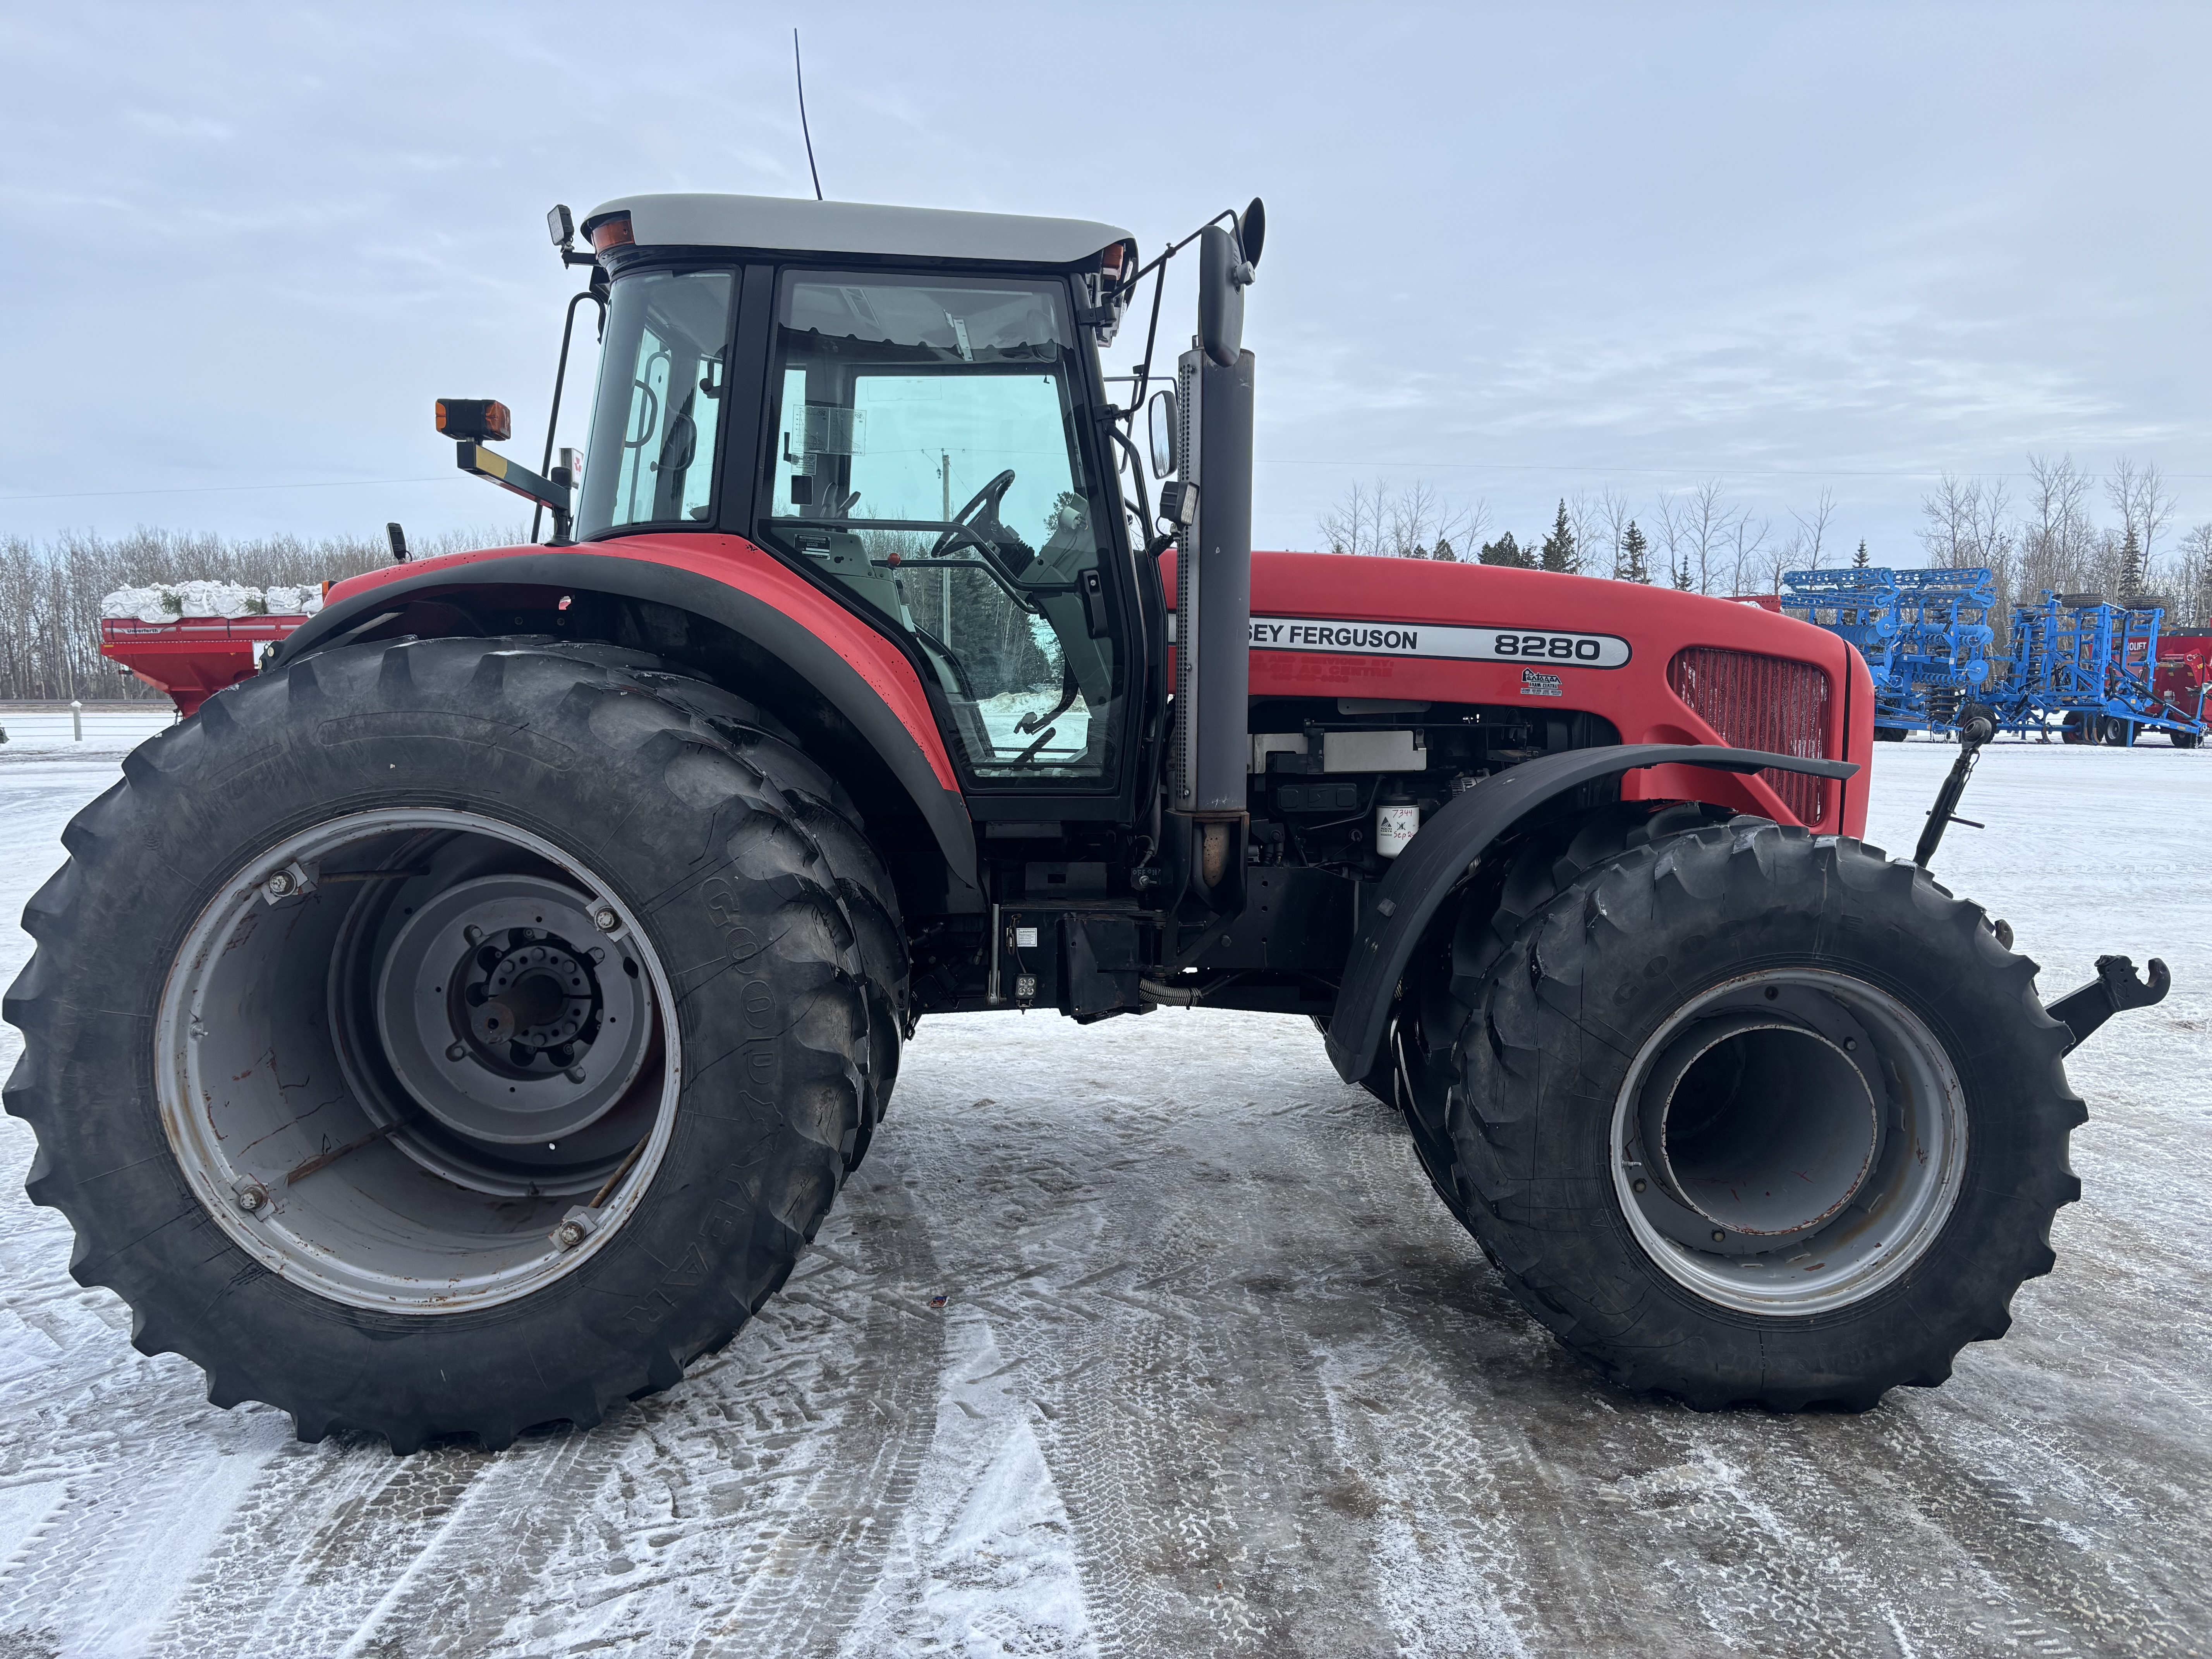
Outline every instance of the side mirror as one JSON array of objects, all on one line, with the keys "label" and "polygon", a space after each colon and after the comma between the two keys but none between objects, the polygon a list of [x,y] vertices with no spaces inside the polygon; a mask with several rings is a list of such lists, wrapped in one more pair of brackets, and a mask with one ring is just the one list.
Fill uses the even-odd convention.
[{"label": "side mirror", "polygon": [[1176,472],[1179,464],[1179,412],[1176,393],[1171,390],[1161,390],[1148,403],[1148,426],[1152,465],[1156,477],[1164,478]]},{"label": "side mirror", "polygon": [[1214,364],[1225,368],[1234,366],[1241,349],[1244,286],[1250,279],[1250,269],[1242,257],[1235,238],[1220,225],[1208,225],[1200,235],[1199,270],[1198,331],[1200,344]]}]

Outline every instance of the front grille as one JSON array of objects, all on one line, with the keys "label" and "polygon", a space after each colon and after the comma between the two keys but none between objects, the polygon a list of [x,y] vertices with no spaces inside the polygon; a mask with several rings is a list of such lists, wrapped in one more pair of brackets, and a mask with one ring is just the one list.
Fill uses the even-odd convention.
[{"label": "front grille", "polygon": [[[1807,758],[1826,758],[1830,695],[1829,678],[1818,667],[1803,662],[1711,647],[1689,647],[1679,653],[1668,667],[1669,687],[1731,746]],[[1769,769],[1759,774],[1801,823],[1819,828],[1826,812],[1825,779]]]}]

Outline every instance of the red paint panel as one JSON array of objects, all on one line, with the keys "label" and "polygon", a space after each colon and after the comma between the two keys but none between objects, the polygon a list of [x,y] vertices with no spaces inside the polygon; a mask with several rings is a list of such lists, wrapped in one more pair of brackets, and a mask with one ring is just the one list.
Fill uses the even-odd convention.
[{"label": "red paint panel", "polygon": [[[1250,663],[1253,696],[1361,697],[1515,705],[1548,714],[1584,710],[1610,720],[1626,743],[1726,741],[1668,686],[1668,665],[1684,647],[1705,647],[1802,661],[1823,669],[1832,685],[1821,744],[1828,757],[1865,762],[1872,744],[1872,683],[1856,652],[1821,629],[1750,605],[1624,582],[1481,565],[1263,551],[1254,556],[1251,608],[1255,616],[1617,636],[1630,642],[1629,661],[1612,669],[1545,660],[1536,672],[1558,682],[1558,696],[1530,695],[1523,664],[1445,657],[1255,648]],[[1626,775],[1622,791],[1626,799],[1700,799],[1795,823],[1788,806],[1764,781],[1671,766]],[[1861,834],[1867,810],[1864,775],[1844,786],[1826,783],[1822,828]],[[1174,593],[1172,561],[1166,562],[1167,592]]]},{"label": "red paint panel", "polygon": [[[757,546],[741,538],[703,532],[663,535],[644,534],[585,544],[568,550],[599,558],[629,560],[683,570],[742,592],[778,610],[832,647],[889,706],[920,745],[941,787],[957,793],[959,781],[921,684],[908,659],[884,636]],[[380,585],[432,570],[462,570],[473,564],[547,551],[538,546],[479,550],[393,565],[336,584],[327,597],[331,604],[373,591]]]}]

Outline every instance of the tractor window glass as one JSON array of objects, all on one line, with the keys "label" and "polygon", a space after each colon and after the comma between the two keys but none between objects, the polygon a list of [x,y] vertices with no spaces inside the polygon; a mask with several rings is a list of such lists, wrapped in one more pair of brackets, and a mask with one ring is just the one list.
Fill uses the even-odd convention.
[{"label": "tractor window glass", "polygon": [[837,582],[856,603],[908,635],[928,667],[960,750],[980,781],[1096,781],[1112,776],[1127,675],[1111,621],[1115,596],[1101,580],[1100,501],[1076,438],[1080,385],[1065,284],[1022,279],[788,274],[781,296],[763,538]]},{"label": "tractor window glass", "polygon": [[579,511],[578,535],[639,523],[703,522],[709,520],[734,282],[730,272],[643,272],[620,278],[613,286]]}]

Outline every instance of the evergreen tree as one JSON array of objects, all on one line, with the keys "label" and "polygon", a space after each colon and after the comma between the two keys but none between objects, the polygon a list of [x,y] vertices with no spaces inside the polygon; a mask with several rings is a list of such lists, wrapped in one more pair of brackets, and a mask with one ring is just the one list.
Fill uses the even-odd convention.
[{"label": "evergreen tree", "polygon": [[1479,550],[1479,561],[1485,564],[1525,568],[1534,567],[1535,561],[1519,546],[1511,532],[1508,530],[1497,541],[1483,544]]},{"label": "evergreen tree", "polygon": [[1428,556],[1432,559],[1447,562],[1456,562],[1458,557],[1456,551],[1453,549],[1448,537],[1440,537],[1435,547]]},{"label": "evergreen tree", "polygon": [[1686,553],[1682,558],[1673,577],[1673,586],[1678,590],[1686,592],[1691,590],[1694,585]]},{"label": "evergreen tree", "polygon": [[2124,605],[2131,605],[2142,597],[2144,576],[2144,560],[2136,526],[2130,522],[2126,527],[2119,555],[2118,587],[2120,601]]},{"label": "evergreen tree", "polygon": [[1575,534],[1569,520],[1563,497],[1559,501],[1554,526],[1540,544],[1540,568],[1549,572],[1571,573],[1577,569],[1579,562]]},{"label": "evergreen tree", "polygon": [[1648,541],[1636,522],[1632,519],[1624,535],[1615,574],[1618,579],[1649,585],[1653,579],[1648,562]]},{"label": "evergreen tree", "polygon": [[1862,569],[1869,568],[1870,560],[1866,541],[1863,538],[1858,546],[1853,562],[1854,568]]}]

